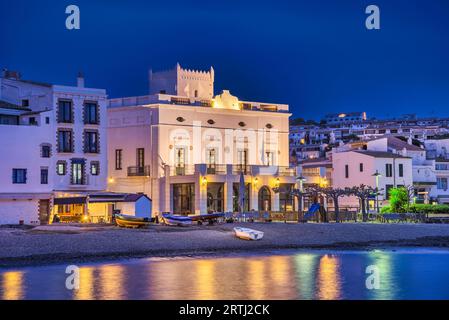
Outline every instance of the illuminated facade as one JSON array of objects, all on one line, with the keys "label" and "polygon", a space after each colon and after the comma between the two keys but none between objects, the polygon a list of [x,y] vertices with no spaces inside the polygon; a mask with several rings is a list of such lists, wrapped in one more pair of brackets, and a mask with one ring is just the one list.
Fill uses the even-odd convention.
[{"label": "illuminated facade", "polygon": [[59,199],[80,196],[85,196],[89,193],[105,190],[107,173],[106,138],[106,106],[107,102],[105,90],[84,87],[84,78],[80,75],[76,86],[63,86],[23,80],[17,72],[5,71],[0,80],[0,145],[3,152],[0,169],[0,224],[33,224],[48,223],[56,209],[62,216],[69,207],[82,213],[84,209],[82,204],[67,203],[66,205],[54,206]]},{"label": "illuminated facade", "polygon": [[290,191],[296,183],[296,169],[289,167],[289,143],[288,138],[290,114],[286,105],[242,101],[225,90],[219,95],[213,96],[214,70],[206,71],[184,70],[178,64],[174,70],[150,73],[150,95],[109,100],[108,125],[109,190],[119,192],[144,192],[153,199],[153,214],[172,212],[179,214],[203,214],[209,212],[230,212],[237,211],[240,171],[244,174],[246,187],[245,210],[268,211],[293,211],[295,207]]}]

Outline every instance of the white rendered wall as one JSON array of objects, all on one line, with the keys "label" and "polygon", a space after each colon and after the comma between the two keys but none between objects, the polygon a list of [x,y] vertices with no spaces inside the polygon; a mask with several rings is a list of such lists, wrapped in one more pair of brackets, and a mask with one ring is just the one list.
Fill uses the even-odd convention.
[{"label": "white rendered wall", "polygon": [[28,225],[35,225],[39,224],[38,207],[38,200],[26,200],[22,199],[18,200],[6,200],[0,199],[0,225],[9,224],[17,224],[21,221]]}]

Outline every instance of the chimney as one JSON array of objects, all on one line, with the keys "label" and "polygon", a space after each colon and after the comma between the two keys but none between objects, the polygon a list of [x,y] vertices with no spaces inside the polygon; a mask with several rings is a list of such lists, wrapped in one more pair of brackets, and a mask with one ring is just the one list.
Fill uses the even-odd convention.
[{"label": "chimney", "polygon": [[19,72],[15,71],[11,71],[6,69],[6,68],[4,69],[3,70],[3,78],[8,79],[16,80],[20,80],[21,76]]},{"label": "chimney", "polygon": [[79,72],[77,78],[77,87],[80,88],[84,88],[85,86],[85,82],[84,77],[82,73],[83,72]]}]

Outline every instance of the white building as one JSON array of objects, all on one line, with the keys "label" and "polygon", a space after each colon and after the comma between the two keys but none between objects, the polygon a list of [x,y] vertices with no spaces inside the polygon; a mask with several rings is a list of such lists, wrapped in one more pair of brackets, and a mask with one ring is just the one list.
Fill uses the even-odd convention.
[{"label": "white building", "polygon": [[289,114],[287,105],[241,101],[227,91],[213,98],[214,73],[212,68],[206,72],[182,69],[178,64],[174,70],[159,72],[150,72],[150,93],[155,93],[148,96],[111,99],[109,103],[108,120],[109,190],[117,192],[144,192],[153,199],[153,213],[172,212],[179,214],[203,214],[209,212],[237,212],[240,171],[244,174],[246,189],[244,210],[293,211],[296,206],[290,192],[296,182],[296,170],[289,167]]},{"label": "white building", "polygon": [[430,198],[440,203],[449,203],[449,191],[448,187],[449,173],[449,139],[434,139],[425,141],[425,146],[427,153],[427,158],[434,162],[434,172],[436,183],[430,192]]},{"label": "white building", "polygon": [[0,81],[0,147],[4,152],[1,160],[0,171],[0,224],[16,224],[20,222],[27,224],[49,223],[52,213],[58,213],[61,218],[66,216],[70,219],[77,215],[87,215],[86,203],[73,203],[66,199],[83,196],[106,189],[107,169],[107,156],[106,111],[107,99],[105,90],[84,87],[84,78],[79,76],[77,86],[62,86],[23,80],[17,72],[5,71]]}]

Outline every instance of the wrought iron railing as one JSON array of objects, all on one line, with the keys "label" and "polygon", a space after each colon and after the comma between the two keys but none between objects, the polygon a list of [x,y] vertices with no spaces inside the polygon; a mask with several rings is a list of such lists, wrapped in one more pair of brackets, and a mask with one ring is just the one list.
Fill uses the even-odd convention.
[{"label": "wrought iron railing", "polygon": [[195,171],[195,169],[193,165],[177,165],[179,166],[174,166],[170,167],[170,176],[178,176],[193,175]]},{"label": "wrought iron railing", "polygon": [[232,165],[232,170],[233,174],[238,174],[242,173],[246,175],[249,174],[251,174],[251,169],[250,165],[242,164]]},{"label": "wrought iron railing", "polygon": [[226,174],[226,169],[227,171],[226,165],[218,164],[207,164],[206,171],[207,174],[215,175],[222,174]]},{"label": "wrought iron railing", "polygon": [[150,174],[150,166],[141,166],[143,167],[137,166],[131,166],[127,168],[128,177],[129,176],[149,176]]}]

